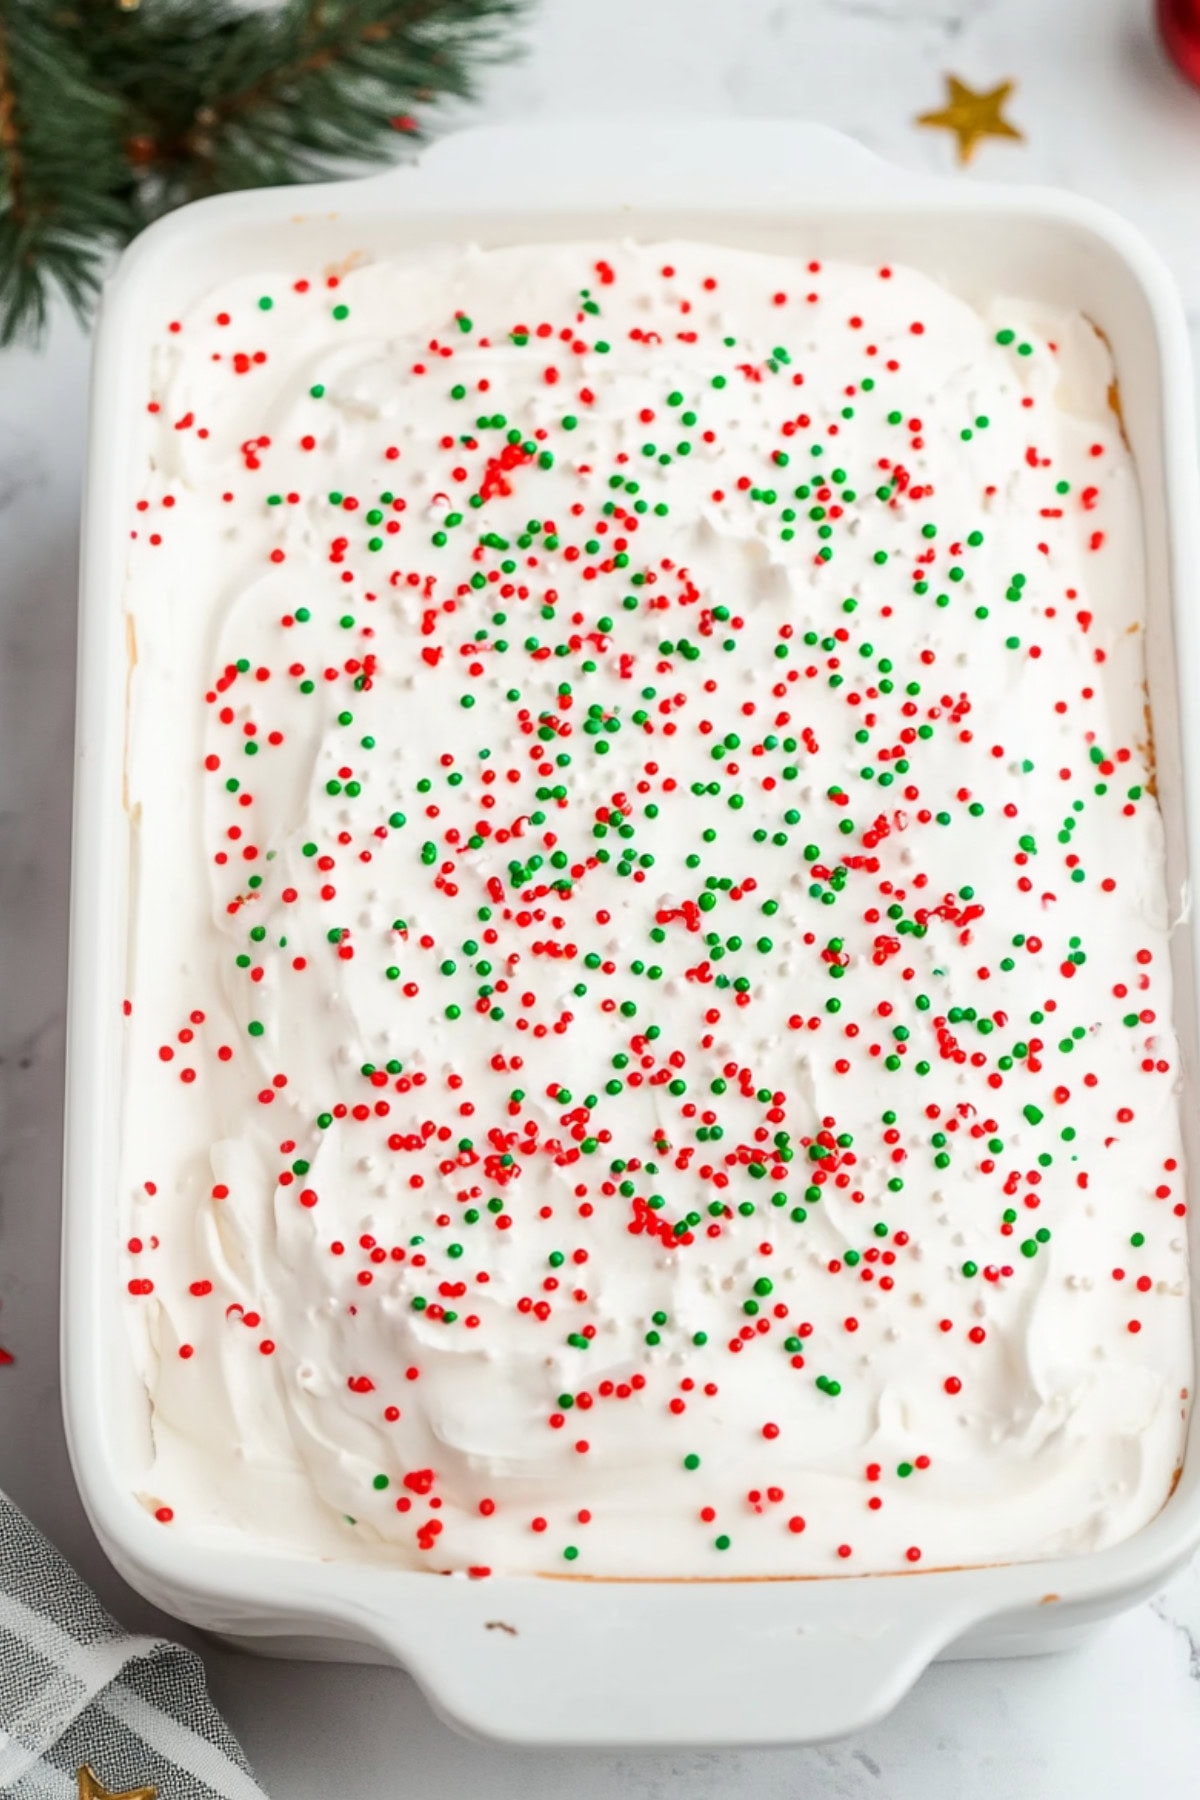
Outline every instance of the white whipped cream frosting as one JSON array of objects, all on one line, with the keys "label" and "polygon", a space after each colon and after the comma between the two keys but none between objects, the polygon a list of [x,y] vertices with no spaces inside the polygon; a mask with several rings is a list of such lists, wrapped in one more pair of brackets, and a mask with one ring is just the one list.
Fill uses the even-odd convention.
[{"label": "white whipped cream frosting", "polygon": [[1163,851],[1144,698],[1144,585],[1136,477],[1109,399],[1109,355],[1086,320],[1007,299],[977,311],[923,276],[689,244],[445,250],[343,272],[282,268],[226,283],[161,330],[125,596],[134,644],[127,779],[133,842],[122,1170],[129,1318],[152,1407],[154,1461],[135,1487],[173,1530],[429,1570],[697,1576],[837,1574],[1048,1556],[1123,1539],[1163,1505],[1182,1455],[1191,1358]]}]

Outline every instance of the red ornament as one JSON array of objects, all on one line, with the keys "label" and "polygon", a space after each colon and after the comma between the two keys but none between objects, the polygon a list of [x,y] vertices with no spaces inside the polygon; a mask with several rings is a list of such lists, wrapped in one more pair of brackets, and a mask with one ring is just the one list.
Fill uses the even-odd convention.
[{"label": "red ornament", "polygon": [[1200,87],[1200,0],[1157,0],[1157,17],[1160,34],[1168,54],[1184,77],[1195,85]]}]

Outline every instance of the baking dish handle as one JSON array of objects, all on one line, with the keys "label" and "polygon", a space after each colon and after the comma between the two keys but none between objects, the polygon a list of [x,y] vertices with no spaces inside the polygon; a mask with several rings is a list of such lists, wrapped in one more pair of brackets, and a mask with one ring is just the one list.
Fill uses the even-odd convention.
[{"label": "baking dish handle", "polygon": [[511,1742],[573,1745],[648,1746],[813,1743],[860,1731],[890,1712],[940,1651],[980,1617],[980,1596],[955,1573],[803,1582],[595,1583],[512,1581],[456,1583],[452,1607],[391,1616],[369,1603],[358,1623],[386,1655],[408,1667],[436,1709],[458,1728]]},{"label": "baking dish handle", "polygon": [[[475,206],[502,198],[508,209],[520,211],[533,184],[537,211],[613,204],[614,179],[628,185],[624,203],[644,208],[700,201],[707,213],[726,203],[742,214],[802,201],[836,202],[852,198],[906,198],[955,185],[947,179],[904,169],[880,159],[855,140],[827,126],[805,121],[757,119],[671,120],[650,124],[630,120],[627,132],[613,132],[613,121],[582,120],[553,120],[531,126],[486,126],[453,133],[437,141],[414,161],[366,178],[364,185],[398,190],[428,206]],[[747,203],[746,167],[755,169],[754,201]]]}]

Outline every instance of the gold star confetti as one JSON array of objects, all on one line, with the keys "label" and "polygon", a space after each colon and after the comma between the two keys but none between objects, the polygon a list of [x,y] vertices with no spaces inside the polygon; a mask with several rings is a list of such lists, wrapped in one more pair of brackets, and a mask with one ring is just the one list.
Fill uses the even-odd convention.
[{"label": "gold star confetti", "polygon": [[78,1800],[156,1800],[157,1790],[154,1786],[143,1786],[117,1793],[109,1790],[102,1784],[90,1766],[85,1764],[77,1770]]},{"label": "gold star confetti", "polygon": [[1025,135],[1001,116],[1004,104],[1013,91],[1014,83],[1008,79],[987,92],[975,92],[955,76],[948,73],[945,77],[948,99],[944,108],[919,115],[915,122],[920,127],[950,130],[956,136],[958,161],[964,165],[971,159],[979,142],[990,137],[1022,141]]}]

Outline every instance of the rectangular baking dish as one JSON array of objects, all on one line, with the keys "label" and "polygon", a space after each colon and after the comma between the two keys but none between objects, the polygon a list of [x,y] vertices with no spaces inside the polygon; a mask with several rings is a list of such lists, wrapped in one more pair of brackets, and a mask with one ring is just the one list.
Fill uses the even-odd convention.
[{"label": "rectangular baking dish", "polygon": [[890,1709],[933,1657],[1051,1650],[1154,1591],[1200,1542],[1200,1443],[1193,1428],[1179,1486],[1158,1516],[1134,1538],[1098,1553],[1038,1563],[891,1576],[691,1583],[495,1578],[482,1582],[202,1546],[156,1523],[134,1497],[149,1451],[149,1404],[126,1341],[118,1270],[117,1149],[131,835],[122,795],[127,665],[122,589],[139,417],[155,330],[223,275],[301,260],[321,265],[454,240],[489,245],[613,236],[682,237],[767,250],[915,265],[973,300],[1003,292],[1084,310],[1110,340],[1142,493],[1149,609],[1149,674],[1175,931],[1172,946],[1190,1196],[1197,1167],[1197,986],[1187,873],[1200,848],[1194,696],[1200,671],[1193,587],[1198,517],[1189,356],[1182,310],[1164,268],[1129,225],[1069,194],[933,180],[888,166],[827,129],[780,121],[626,126],[583,123],[466,133],[441,143],[414,165],[355,183],[243,193],[195,204],[154,226],[126,253],[104,295],[95,348],[82,562],[65,1174],[64,1367],[66,1423],[76,1477],[97,1537],[123,1576],[167,1612],[265,1653],[402,1662],[450,1722],[499,1739],[543,1744],[802,1743],[859,1730]]}]

